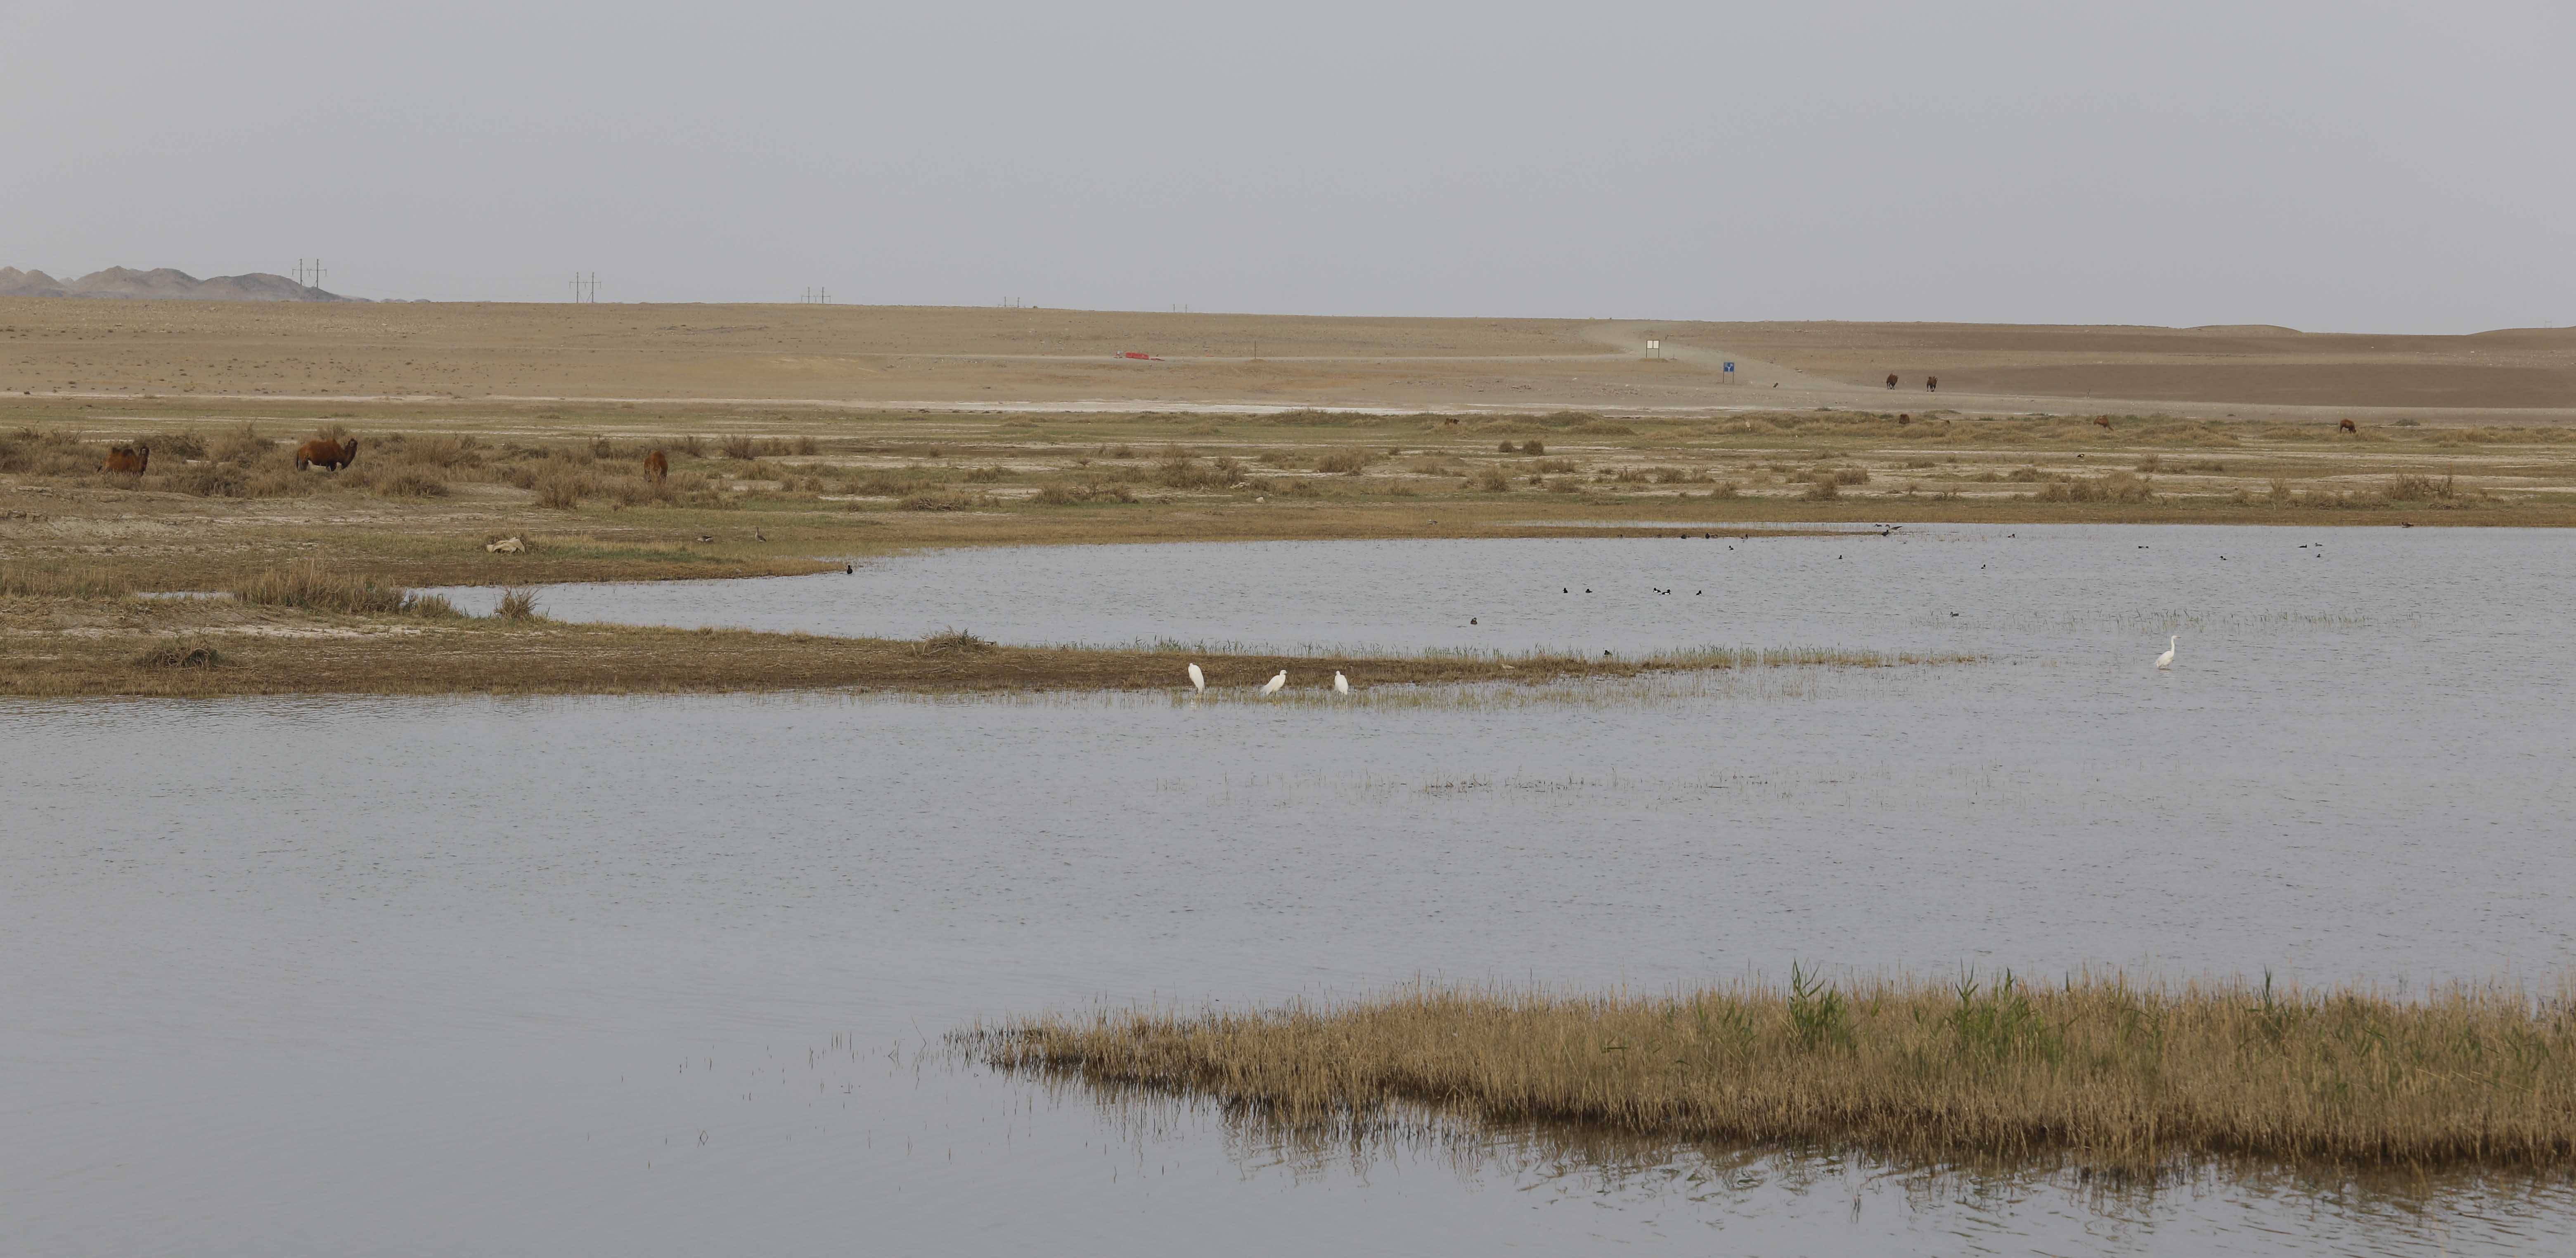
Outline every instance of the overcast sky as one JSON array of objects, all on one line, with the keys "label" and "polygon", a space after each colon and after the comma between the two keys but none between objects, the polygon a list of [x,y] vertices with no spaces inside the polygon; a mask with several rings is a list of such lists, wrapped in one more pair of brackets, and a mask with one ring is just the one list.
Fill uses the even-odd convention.
[{"label": "overcast sky", "polygon": [[2576,4],[2554,3],[2095,3],[1167,4],[806,4],[792,0],[115,3],[110,0],[0,0],[0,261],[66,275],[117,264],[218,274],[326,260],[331,289],[367,296],[561,301],[572,270],[597,271],[602,300],[790,301],[813,285],[846,302],[1411,314],[2160,323],[2278,322],[2311,329],[2455,331],[2576,321]]}]

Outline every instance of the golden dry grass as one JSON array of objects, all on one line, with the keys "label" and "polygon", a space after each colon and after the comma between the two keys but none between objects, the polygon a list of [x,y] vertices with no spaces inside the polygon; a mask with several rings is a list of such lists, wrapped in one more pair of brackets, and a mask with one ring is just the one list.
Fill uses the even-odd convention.
[{"label": "golden dry grass", "polygon": [[1105,1088],[1205,1097],[1287,1131],[1465,1119],[1507,1131],[1534,1124],[1728,1146],[1848,1149],[1935,1163],[2060,1161],[2144,1171],[2211,1156],[2376,1167],[2553,1169],[2576,1167],[2576,994],[2564,985],[2542,998],[2507,987],[2453,987],[2418,1000],[2345,989],[2299,991],[2235,981],[2150,987],[2099,975],[2034,986],[2006,978],[1977,982],[1870,981],[1834,986],[1795,971],[1788,988],[1755,982],[1655,997],[1577,995],[1422,986],[1361,1003],[1189,1014],[1148,1010],[1036,1017],[960,1034],[961,1047],[996,1065],[1080,1079]]}]

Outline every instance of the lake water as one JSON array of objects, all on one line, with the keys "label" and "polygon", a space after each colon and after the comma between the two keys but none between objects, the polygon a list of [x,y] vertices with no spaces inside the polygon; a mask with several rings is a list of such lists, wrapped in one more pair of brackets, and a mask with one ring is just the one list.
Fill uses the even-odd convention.
[{"label": "lake water", "polygon": [[1135,1111],[951,1061],[936,1041],[972,1021],[1049,1008],[1366,993],[1419,976],[1653,988],[1808,963],[1861,970],[2121,966],[2150,977],[2274,973],[2301,981],[2553,978],[2576,960],[2570,635],[2576,539],[2547,532],[2014,527],[1861,537],[1066,548],[928,555],[797,580],[545,591],[555,616],[910,635],[952,624],[1009,641],[1178,640],[1636,652],[1705,643],[1974,652],[1980,663],[1893,670],[1772,670],[1595,688],[1293,694],[1286,702],[1148,695],[951,700],[835,696],[25,703],[2,706],[0,882],[0,1252],[253,1254],[1200,1253],[1597,1252],[1665,1241],[1723,1253],[2518,1253],[2576,1247],[2576,1206],[2564,1184],[2496,1185],[2424,1208],[2341,1186],[2212,1178],[2112,1201],[2062,1182],[1954,1182],[1783,1158],[1600,1170],[1511,1145],[1314,1158],[1182,1104]]}]

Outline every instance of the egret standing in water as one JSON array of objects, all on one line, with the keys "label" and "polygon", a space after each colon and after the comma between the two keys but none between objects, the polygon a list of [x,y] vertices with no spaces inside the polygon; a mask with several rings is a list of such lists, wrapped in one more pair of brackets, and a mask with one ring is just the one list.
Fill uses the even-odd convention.
[{"label": "egret standing in water", "polygon": [[2170,670],[2175,656],[2175,648],[2178,644],[2178,634],[2169,638],[2169,647],[2167,651],[2158,656],[2155,662],[2156,668],[2160,670]]},{"label": "egret standing in water", "polygon": [[1274,695],[1285,686],[1287,679],[1287,671],[1283,669],[1260,688],[1260,694],[1267,696]]},{"label": "egret standing in water", "polygon": [[1194,662],[1187,666],[1187,674],[1195,690],[1202,694],[1206,687],[1204,675],[1200,666]]},{"label": "egret standing in water", "polygon": [[1350,692],[1350,686],[1346,676],[1337,670],[1334,675],[1333,684],[1336,694],[1347,696]]}]

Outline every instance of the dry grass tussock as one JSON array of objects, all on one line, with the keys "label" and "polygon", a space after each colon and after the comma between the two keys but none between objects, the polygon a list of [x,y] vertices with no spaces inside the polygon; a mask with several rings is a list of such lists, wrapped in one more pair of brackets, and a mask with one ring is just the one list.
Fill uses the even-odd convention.
[{"label": "dry grass tussock", "polygon": [[231,592],[240,603],[258,606],[274,606],[357,615],[402,615],[452,619],[461,615],[444,596],[422,594],[367,577],[334,573],[317,560],[301,560],[283,567],[265,570],[234,587]]},{"label": "dry grass tussock", "polygon": [[88,599],[115,598],[131,593],[134,588],[130,580],[91,564],[42,564],[12,563],[0,565],[0,595]]},{"label": "dry grass tussock", "polygon": [[920,645],[923,654],[934,655],[959,653],[974,654],[990,652],[997,649],[998,645],[967,630],[949,628],[925,636]]},{"label": "dry grass tussock", "polygon": [[1138,1011],[1033,1018],[960,1035],[960,1045],[995,1065],[1067,1074],[1101,1086],[1207,1097],[1286,1129],[1328,1129],[1463,1117],[1507,1129],[1535,1122],[1654,1138],[1752,1146],[1845,1149],[1937,1162],[2062,1161],[2146,1171],[2210,1156],[2363,1166],[2561,1168],[2576,1166],[2576,990],[2541,999],[2506,987],[2455,987],[2415,1001],[2358,990],[2296,991],[2238,981],[2154,987],[2089,975],[2049,987],[2002,978],[1829,984],[1794,968],[1787,988],[1755,982],[1659,997],[1568,995],[1424,986],[1350,1006],[1184,1014]]}]

